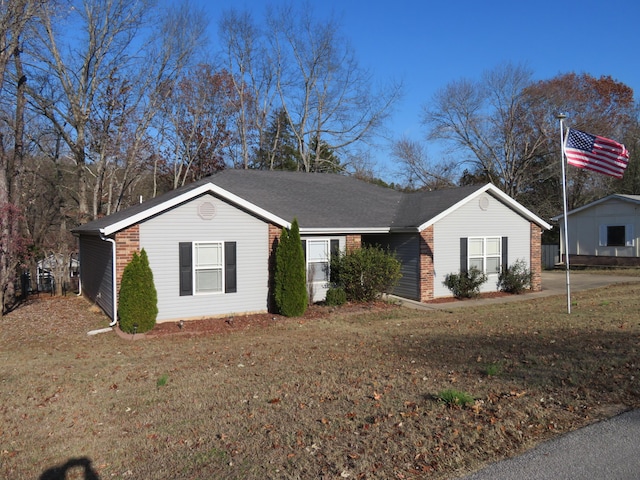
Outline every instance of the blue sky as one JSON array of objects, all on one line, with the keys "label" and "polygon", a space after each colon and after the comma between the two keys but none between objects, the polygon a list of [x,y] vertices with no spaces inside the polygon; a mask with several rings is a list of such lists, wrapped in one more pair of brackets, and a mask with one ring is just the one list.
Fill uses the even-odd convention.
[{"label": "blue sky", "polygon": [[[637,52],[640,47],[640,35],[637,26],[640,15],[640,4],[637,0],[581,1],[538,0],[533,2],[479,0],[308,0],[318,15],[334,14],[341,22],[342,32],[350,41],[362,66],[370,69],[380,83],[393,79],[403,80],[405,96],[397,106],[389,125],[396,138],[403,135],[416,140],[423,140],[424,132],[420,125],[421,106],[438,90],[450,82],[463,78],[478,79],[483,72],[506,62],[525,65],[533,71],[535,79],[549,79],[561,73],[587,73],[596,77],[608,75],[634,89],[636,99],[640,99],[640,63]],[[212,42],[216,41],[215,28],[219,12],[230,7],[251,9],[257,19],[261,17],[267,4],[278,5],[281,0],[203,0],[202,5],[208,11],[212,25]],[[388,180],[393,168],[387,161],[388,151],[381,151],[376,157],[383,178]],[[427,145],[429,153],[439,150],[437,145]]]}]

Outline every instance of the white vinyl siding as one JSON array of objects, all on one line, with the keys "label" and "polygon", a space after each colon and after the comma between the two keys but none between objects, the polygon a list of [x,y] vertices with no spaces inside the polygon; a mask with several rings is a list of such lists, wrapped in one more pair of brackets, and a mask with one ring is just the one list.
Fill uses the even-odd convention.
[{"label": "white vinyl siding", "polygon": [[[140,244],[147,252],[158,294],[158,322],[180,319],[213,317],[223,315],[262,312],[267,311],[269,294],[268,262],[269,254],[268,225],[261,220],[211,195],[204,195],[140,224]],[[194,280],[193,294],[181,295],[179,285],[180,268],[179,261],[179,245],[186,242],[195,243],[217,243],[221,245],[236,241],[236,265],[237,289],[236,293],[206,294],[197,294]],[[209,203],[213,205],[215,214],[211,217],[202,218],[199,207]],[[223,270],[222,275],[222,293],[226,287]]]},{"label": "white vinyl siding", "polygon": [[[613,257],[640,257],[640,245],[636,238],[640,228],[640,206],[634,203],[628,202],[614,198],[605,202],[595,205],[568,216],[569,239],[569,254],[574,255]],[[608,240],[608,227],[611,227],[624,226],[624,245],[611,245]],[[560,221],[561,237],[560,247],[563,255],[565,253],[564,234],[564,225],[562,220]]]},{"label": "white vinyl siding", "polygon": [[[529,266],[531,255],[531,226],[529,221],[488,193],[485,197],[487,201],[480,202],[479,198],[472,199],[439,221],[434,226],[434,297],[448,297],[452,294],[442,283],[446,275],[450,273],[458,273],[461,267],[460,248],[460,238],[493,238],[497,240],[489,246],[491,252],[495,252],[500,247],[500,240],[503,236],[508,238],[508,254],[507,262],[510,266],[518,259],[523,259]],[[487,292],[496,291],[498,275],[491,275],[488,281],[482,285],[481,292]],[[500,255],[490,255],[490,268],[500,268],[501,262]]]}]

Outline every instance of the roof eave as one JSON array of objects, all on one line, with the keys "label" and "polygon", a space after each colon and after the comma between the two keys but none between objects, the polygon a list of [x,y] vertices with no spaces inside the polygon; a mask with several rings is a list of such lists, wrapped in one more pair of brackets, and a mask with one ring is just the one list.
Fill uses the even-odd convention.
[{"label": "roof eave", "polygon": [[108,236],[132,226],[165,211],[206,193],[211,193],[240,207],[278,226],[289,228],[291,227],[291,223],[272,213],[225,190],[210,182],[209,182],[166,201],[113,224],[107,226],[101,229],[101,233]]},{"label": "roof eave", "polygon": [[300,227],[300,234],[305,235],[332,234],[336,235],[351,234],[378,234],[389,233],[390,229],[389,227],[364,227],[360,228],[356,227],[343,228],[337,227],[324,227],[318,228],[310,227],[306,228]]},{"label": "roof eave", "polygon": [[433,217],[426,222],[418,226],[418,231],[422,231],[430,226],[434,224],[454,211],[464,204],[484,193],[488,192],[497,197],[511,208],[527,219],[537,224],[541,227],[547,230],[551,230],[552,226],[503,192],[492,184],[488,183],[456,203],[439,214]]}]

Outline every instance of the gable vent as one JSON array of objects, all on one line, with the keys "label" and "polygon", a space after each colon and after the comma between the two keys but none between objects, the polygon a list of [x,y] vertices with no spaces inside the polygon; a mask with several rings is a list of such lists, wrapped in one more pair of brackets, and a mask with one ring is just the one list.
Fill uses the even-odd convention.
[{"label": "gable vent", "polygon": [[489,205],[489,198],[486,196],[481,196],[479,199],[479,206],[481,210],[485,211],[488,209]]},{"label": "gable vent", "polygon": [[204,220],[212,220],[215,216],[216,212],[215,205],[210,202],[202,202],[198,207],[198,215]]}]

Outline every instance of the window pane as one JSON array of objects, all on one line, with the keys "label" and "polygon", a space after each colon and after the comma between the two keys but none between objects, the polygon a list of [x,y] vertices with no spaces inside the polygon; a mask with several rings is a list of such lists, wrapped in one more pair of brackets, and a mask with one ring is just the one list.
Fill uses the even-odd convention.
[{"label": "window pane", "polygon": [[469,238],[468,243],[469,255],[474,256],[478,256],[483,255],[483,243],[484,243],[482,238]]},{"label": "window pane", "polygon": [[328,262],[316,262],[308,264],[307,281],[310,282],[324,282],[329,280],[329,266]]},{"label": "window pane", "polygon": [[307,246],[308,246],[308,250],[307,254],[309,262],[318,261],[324,261],[328,260],[328,241],[323,240],[321,241],[308,241]]},{"label": "window pane", "polygon": [[222,269],[201,269],[196,271],[195,274],[196,287],[195,289],[197,293],[203,293],[222,292]]},{"label": "window pane", "polygon": [[222,263],[222,245],[219,243],[205,243],[201,244],[195,244],[195,251],[196,255],[195,262],[195,266],[220,266]]},{"label": "window pane", "polygon": [[488,257],[486,260],[486,274],[499,273],[500,269],[500,257]]},{"label": "window pane", "polygon": [[469,269],[474,268],[475,268],[482,272],[483,270],[483,259],[481,258],[472,258],[470,259],[469,260]]},{"label": "window pane", "polygon": [[486,241],[486,254],[489,255],[500,255],[501,238],[487,238]]},{"label": "window pane", "polygon": [[607,226],[607,246],[625,246],[625,226]]}]

